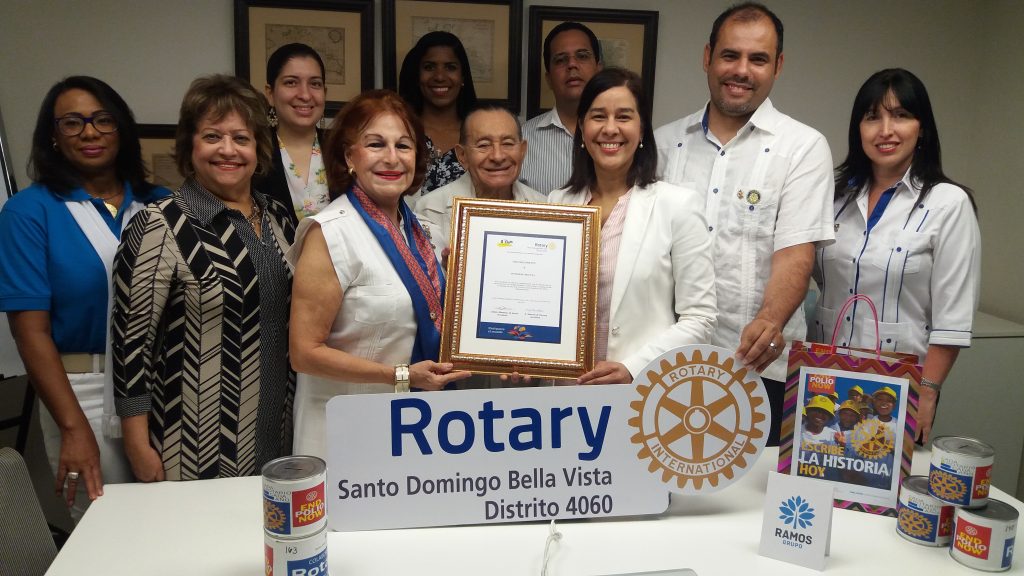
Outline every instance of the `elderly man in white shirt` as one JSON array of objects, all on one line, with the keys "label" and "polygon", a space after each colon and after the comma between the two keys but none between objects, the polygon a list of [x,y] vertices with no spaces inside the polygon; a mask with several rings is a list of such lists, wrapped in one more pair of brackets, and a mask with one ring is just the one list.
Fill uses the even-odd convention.
[{"label": "elderly man in white shirt", "polygon": [[439,259],[444,262],[443,251],[449,247],[452,209],[455,197],[502,199],[533,202],[547,202],[546,196],[517,181],[523,160],[528,148],[527,142],[522,137],[522,129],[517,118],[506,109],[496,106],[475,109],[463,121],[459,142],[455,147],[457,158],[468,172],[455,181],[419,198],[414,207],[414,212],[427,233]]},{"label": "elderly man in white shirt", "polygon": [[778,445],[787,361],[786,346],[791,340],[805,338],[806,326],[801,306],[809,283],[815,245],[834,241],[831,200],[833,194],[832,157],[824,136],[776,110],[767,96],[783,67],[783,27],[778,17],[760,3],[745,3],[729,8],[716,19],[703,58],[710,94],[709,103],[693,114],[656,130],[662,179],[704,192],[708,228],[712,235],[720,312],[712,344],[736,349],[736,358],[763,375],[771,404],[773,421],[768,445]]},{"label": "elderly man in white shirt", "polygon": [[545,194],[565,186],[571,173],[572,163],[572,144],[578,122],[576,114],[583,88],[594,74],[603,69],[600,45],[596,36],[588,27],[577,22],[563,22],[552,29],[545,38],[543,52],[546,79],[556,102],[552,109],[529,120],[524,126],[525,137],[531,143],[520,178],[522,182]]}]

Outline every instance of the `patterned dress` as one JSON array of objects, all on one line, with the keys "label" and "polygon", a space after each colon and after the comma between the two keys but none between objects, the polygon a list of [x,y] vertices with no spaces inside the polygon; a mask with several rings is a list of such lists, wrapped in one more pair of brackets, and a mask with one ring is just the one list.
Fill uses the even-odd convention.
[{"label": "patterned dress", "polygon": [[309,174],[305,177],[298,171],[295,164],[282,142],[279,148],[282,164],[285,168],[285,177],[290,191],[293,208],[298,219],[316,214],[329,203],[329,190],[318,134],[313,143],[308,170]]},{"label": "patterned dress", "polygon": [[427,139],[427,147],[429,155],[426,176],[422,187],[424,193],[432,191],[454,181],[464,174],[465,170],[457,158],[454,148],[443,154],[435,146],[428,136]]},{"label": "patterned dress", "polygon": [[259,237],[241,212],[231,209],[191,179],[176,192],[138,215],[124,232],[113,271],[115,290],[112,323],[113,373],[116,409],[121,418],[148,413],[150,441],[161,456],[168,481],[254,475],[268,460],[291,453],[292,415],[295,375],[289,366],[287,334],[291,277],[283,256],[293,239],[294,229],[284,208],[257,192],[254,197],[263,210]]}]

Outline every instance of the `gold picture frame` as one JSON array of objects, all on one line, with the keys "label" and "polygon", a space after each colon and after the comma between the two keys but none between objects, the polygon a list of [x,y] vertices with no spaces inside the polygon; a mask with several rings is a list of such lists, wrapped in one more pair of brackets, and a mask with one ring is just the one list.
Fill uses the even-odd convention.
[{"label": "gold picture frame", "polygon": [[282,45],[293,42],[301,42],[314,48],[323,59],[326,70],[326,116],[333,117],[343,104],[374,85],[374,51],[373,0],[235,0],[235,66],[237,75],[248,80],[261,94],[266,83],[266,63],[271,53]]},{"label": "gold picture frame", "polygon": [[548,378],[573,379],[593,369],[596,314],[600,216],[600,207],[541,204],[456,197],[453,208],[452,231],[452,251],[448,261],[448,279],[440,356],[440,362],[451,362],[457,370],[496,374],[517,374]]},{"label": "gold picture frame", "polygon": [[178,170],[174,157],[176,125],[170,124],[139,124],[138,128],[143,160],[150,175],[150,181],[154,184],[174,190],[181,186],[185,179]]},{"label": "gold picture frame", "polygon": [[401,65],[407,53],[425,33],[438,30],[450,32],[458,36],[466,49],[477,97],[482,101],[503,106],[517,113],[520,107],[522,0],[483,0],[461,1],[409,0],[384,0],[382,7],[382,39],[384,87],[397,90]]}]

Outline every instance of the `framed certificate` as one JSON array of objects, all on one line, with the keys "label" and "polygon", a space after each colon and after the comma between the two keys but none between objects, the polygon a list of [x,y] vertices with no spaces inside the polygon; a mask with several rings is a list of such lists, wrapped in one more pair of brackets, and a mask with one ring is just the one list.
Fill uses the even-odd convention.
[{"label": "framed certificate", "polygon": [[448,263],[448,277],[440,361],[453,363],[456,369],[484,373],[508,374],[514,372],[530,376],[571,379],[593,369],[596,308],[600,207],[539,204],[456,197],[452,222],[452,251]]}]

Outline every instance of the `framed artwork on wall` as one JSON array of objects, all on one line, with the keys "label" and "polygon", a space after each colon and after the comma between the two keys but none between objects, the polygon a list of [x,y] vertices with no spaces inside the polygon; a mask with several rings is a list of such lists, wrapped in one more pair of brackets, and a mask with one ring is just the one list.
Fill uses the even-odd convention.
[{"label": "framed artwork on wall", "polygon": [[138,124],[139,134],[143,160],[150,174],[150,179],[154,184],[175,190],[183,183],[184,178],[179,172],[173,155],[175,140],[176,125],[170,124]]},{"label": "framed artwork on wall", "polygon": [[654,11],[603,9],[545,6],[531,6],[529,10],[527,80],[527,119],[554,107],[554,98],[545,78],[545,68],[543,60],[543,43],[546,36],[554,27],[563,22],[570,21],[582,23],[591,29],[599,39],[604,65],[630,69],[642,76],[649,106],[653,103],[656,62],[659,12]]},{"label": "framed artwork on wall", "polygon": [[266,62],[273,51],[284,44],[299,42],[312,46],[323,59],[326,70],[326,115],[332,117],[348,101],[364,90],[374,88],[374,47],[373,0],[235,0],[235,70],[237,75],[247,79],[261,92],[266,84]]},{"label": "framed artwork on wall", "polygon": [[450,32],[459,37],[467,52],[477,97],[482,101],[502,105],[518,114],[520,107],[522,0],[445,1],[417,0],[384,0],[382,32],[384,87],[397,90],[399,73],[406,54],[425,33],[439,30]]}]

